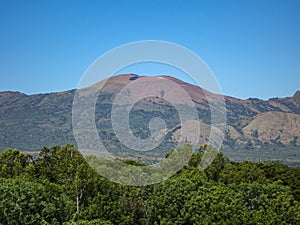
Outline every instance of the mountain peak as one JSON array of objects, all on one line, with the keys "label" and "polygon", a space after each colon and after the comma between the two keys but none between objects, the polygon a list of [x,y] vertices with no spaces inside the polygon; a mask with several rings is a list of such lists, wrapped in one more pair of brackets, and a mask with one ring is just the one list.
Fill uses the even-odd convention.
[{"label": "mountain peak", "polygon": [[300,90],[296,91],[292,98],[293,98],[300,101]]}]

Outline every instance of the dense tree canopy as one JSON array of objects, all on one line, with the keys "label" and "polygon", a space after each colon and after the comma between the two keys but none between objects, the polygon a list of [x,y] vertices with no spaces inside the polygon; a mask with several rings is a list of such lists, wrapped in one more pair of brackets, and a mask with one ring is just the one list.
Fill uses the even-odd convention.
[{"label": "dense tree canopy", "polygon": [[[100,224],[239,224],[300,224],[300,168],[293,168],[277,163],[232,162],[221,154],[216,152],[216,156],[210,166],[202,170],[201,165],[207,156],[210,146],[201,146],[192,156],[182,169],[170,178],[160,183],[142,187],[125,186],[110,181],[96,173],[86,162],[80,153],[71,144],[61,147],[43,148],[38,157],[32,157],[17,150],[7,149],[0,154],[0,224],[63,224],[67,225]],[[192,152],[190,146],[185,146],[177,151],[172,151],[165,156],[179,160]],[[125,163],[135,166],[142,166],[144,165],[133,161],[125,161]]]}]

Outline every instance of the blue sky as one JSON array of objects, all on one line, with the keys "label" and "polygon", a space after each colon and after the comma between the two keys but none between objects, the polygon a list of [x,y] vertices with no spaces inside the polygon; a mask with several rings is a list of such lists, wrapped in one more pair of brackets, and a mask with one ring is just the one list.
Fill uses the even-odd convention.
[{"label": "blue sky", "polygon": [[[224,94],[240,98],[256,97],[266,99],[273,97],[280,97],[291,96],[295,91],[300,89],[300,1],[296,0],[276,1],[277,0],[237,1],[224,0],[220,1],[180,1],[176,0],[126,1],[109,0],[105,1],[6,1],[1,0],[0,5],[1,12],[0,17],[1,34],[0,39],[0,91],[11,90],[24,92],[28,94],[61,91],[76,88],[84,72],[93,61],[111,49],[129,42],[144,40],[161,40],[173,42],[192,50],[204,60],[214,73]],[[171,71],[164,67],[150,68],[140,66],[131,72],[145,74],[158,73],[165,74]]]}]

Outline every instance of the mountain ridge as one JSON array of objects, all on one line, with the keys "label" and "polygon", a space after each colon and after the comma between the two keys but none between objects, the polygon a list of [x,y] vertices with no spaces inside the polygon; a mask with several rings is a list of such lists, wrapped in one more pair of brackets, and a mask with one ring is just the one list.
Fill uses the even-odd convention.
[{"label": "mountain ridge", "polygon": [[[244,100],[224,95],[227,117],[227,126],[222,151],[234,159],[241,160],[257,160],[261,157],[265,160],[281,160],[288,163],[292,160],[292,165],[299,165],[300,133],[298,128],[292,130],[284,125],[298,124],[300,111],[300,91],[296,91],[294,95],[286,98],[271,98],[267,100],[252,98]],[[17,148],[21,150],[40,150],[43,146],[62,145],[70,142],[76,144],[72,128],[72,107],[75,90],[68,91],[29,95],[19,92],[8,91],[0,92],[0,151],[9,148]],[[99,116],[97,124],[100,128],[107,127],[106,133],[111,133],[111,128],[106,124],[100,124],[104,121],[110,122],[99,114],[105,115],[110,112],[110,102],[120,89],[131,82],[132,73],[110,78],[103,89],[97,103],[97,112]],[[204,126],[209,125],[210,119],[209,107],[205,93],[216,99],[220,97],[199,87],[170,76],[158,76],[164,79],[170,79],[185,89],[195,104],[200,118]],[[149,98],[139,103],[133,112],[136,125],[146,123],[141,115],[151,118],[145,110],[149,106],[154,107],[158,116],[168,112],[170,116],[175,111],[158,96],[154,98]],[[148,136],[147,129],[141,130],[137,125],[134,129],[137,135]],[[169,117],[170,128],[177,126],[175,117]],[[274,135],[266,134],[265,130],[273,130]],[[270,151],[274,152],[275,157],[265,154]],[[275,118],[279,119],[280,125],[274,124]],[[176,136],[175,132],[170,134],[170,138]],[[293,115],[284,117],[287,113]]]}]

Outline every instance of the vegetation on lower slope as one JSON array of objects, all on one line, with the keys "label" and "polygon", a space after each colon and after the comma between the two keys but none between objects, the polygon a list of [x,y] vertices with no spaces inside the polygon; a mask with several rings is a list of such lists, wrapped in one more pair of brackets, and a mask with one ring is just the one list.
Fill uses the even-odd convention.
[{"label": "vegetation on lower slope", "polygon": [[[225,155],[236,160],[251,160],[255,161],[264,160],[272,161],[278,160],[290,166],[300,166],[300,135],[299,131],[300,97],[300,90],[294,96],[285,98],[274,98],[267,100],[251,99],[243,100],[225,96],[227,120],[227,127],[222,149]],[[41,146],[64,145],[68,143],[76,143],[72,127],[72,109],[75,90],[45,94],[27,95],[17,92],[0,92],[0,152],[9,147],[30,151],[38,151]],[[149,121],[157,116],[165,121],[168,132],[163,141],[152,153],[148,160],[149,163],[161,159],[168,150],[177,146],[172,140],[181,124],[179,116],[173,105],[162,98],[164,94],[158,96],[146,97],[137,102],[131,110],[129,119],[130,127],[134,135],[141,139],[149,137],[151,133],[149,129]],[[119,141],[112,128],[111,113],[112,105],[120,90],[132,81],[128,78],[133,76],[129,74],[111,77],[106,84],[105,88],[98,95],[95,112],[95,120],[98,133],[105,147],[119,157],[125,157],[122,153],[126,151],[126,158],[135,158],[135,154]],[[196,106],[201,124],[207,128],[201,135],[205,139],[209,133],[209,126],[211,122],[211,111],[206,97],[201,88],[170,77],[163,77],[173,81],[184,88],[191,97]],[[175,95],[171,98],[178,103]],[[90,96],[81,96],[88,100]]]},{"label": "vegetation on lower slope", "polygon": [[[194,153],[186,166],[169,179],[157,184],[141,187],[124,186],[110,181],[94,172],[88,165],[80,153],[71,144],[61,147],[43,148],[36,159],[17,150],[8,149],[0,154],[0,224],[78,224],[204,224],[300,224],[300,168],[294,168],[278,163],[231,162],[219,152],[212,164],[204,171],[199,171],[199,164],[208,146],[201,146],[198,151]],[[191,147],[185,144],[183,150],[190,151]],[[129,160],[125,163],[143,166]]]}]

